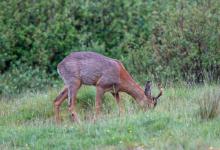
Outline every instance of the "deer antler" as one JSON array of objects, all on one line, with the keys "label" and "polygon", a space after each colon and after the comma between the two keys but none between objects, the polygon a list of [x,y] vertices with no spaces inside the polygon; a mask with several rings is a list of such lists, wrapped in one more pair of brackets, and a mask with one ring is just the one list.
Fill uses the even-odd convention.
[{"label": "deer antler", "polygon": [[160,92],[159,92],[158,96],[154,97],[154,99],[158,99],[161,95],[162,97],[163,91],[163,89],[161,83],[158,83],[158,88]]},{"label": "deer antler", "polygon": [[157,104],[157,101],[160,96],[162,96],[163,92],[163,89],[161,83],[158,83],[158,88],[160,92],[159,93],[156,97],[153,97],[154,103],[155,101],[154,108]]}]

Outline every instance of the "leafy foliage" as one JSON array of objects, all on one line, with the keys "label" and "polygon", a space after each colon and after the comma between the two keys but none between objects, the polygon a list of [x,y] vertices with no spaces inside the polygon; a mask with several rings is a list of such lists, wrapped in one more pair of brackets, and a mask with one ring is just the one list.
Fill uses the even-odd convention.
[{"label": "leafy foliage", "polygon": [[[166,81],[176,81],[183,80],[191,82],[202,82],[205,80],[218,81],[220,76],[220,11],[220,0],[207,1],[179,0],[138,0],[134,1],[126,0],[122,1],[118,0],[107,1],[109,0],[96,1],[82,0],[55,0],[51,1],[37,0],[25,0],[9,1],[3,0],[0,4],[0,74],[9,74],[13,71],[15,64],[19,64],[23,68],[23,66],[29,66],[33,71],[38,69],[43,72],[51,77],[57,77],[56,66],[65,56],[74,51],[95,51],[117,59],[121,60],[132,74],[140,80],[145,82],[147,78],[156,80],[160,79]],[[23,69],[21,72],[25,73],[27,70]],[[2,81],[8,78],[1,77]]]},{"label": "leafy foliage", "polygon": [[23,92],[25,90],[34,92],[36,89],[43,90],[44,90],[50,86],[54,85],[58,85],[54,83],[56,82],[50,80],[46,72],[45,71],[38,68],[33,69],[33,67],[24,65],[20,66],[19,64],[14,64],[10,72],[7,72],[0,76],[0,94],[2,94],[8,96],[12,96],[12,97],[19,93]]}]

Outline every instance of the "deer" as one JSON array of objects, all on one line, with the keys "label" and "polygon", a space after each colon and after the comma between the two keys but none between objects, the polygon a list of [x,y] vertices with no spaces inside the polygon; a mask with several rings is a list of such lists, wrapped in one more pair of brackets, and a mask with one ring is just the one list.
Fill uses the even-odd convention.
[{"label": "deer", "polygon": [[102,98],[105,92],[111,92],[114,97],[119,108],[119,112],[124,112],[120,97],[119,92],[124,92],[133,97],[136,102],[143,108],[154,108],[157,104],[158,98],[162,95],[163,91],[161,84],[158,84],[159,94],[155,97],[151,95],[151,83],[152,82],[148,81],[145,86],[145,90],[143,90],[139,84],[135,82],[122,63],[118,60],[110,58],[98,53],[94,52],[84,51],[79,52],[73,52],[67,56],[57,65],[57,69],[58,73],[64,82],[64,87],[60,94],[56,97],[54,101],[55,119],[57,123],[61,123],[60,112],[60,107],[62,103],[65,99],[68,99],[68,110],[71,115],[71,120],[74,122],[79,122],[78,116],[75,110],[76,100],[77,93],[82,85],[96,86],[95,115],[98,116],[101,109]]}]

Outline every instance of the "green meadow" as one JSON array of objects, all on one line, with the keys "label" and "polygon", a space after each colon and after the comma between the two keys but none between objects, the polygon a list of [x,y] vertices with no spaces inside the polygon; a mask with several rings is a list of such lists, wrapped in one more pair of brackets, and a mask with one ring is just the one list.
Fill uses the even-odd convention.
[{"label": "green meadow", "polygon": [[[54,149],[61,150],[149,150],[220,150],[220,40],[220,0],[49,0],[0,0],[0,150],[48,150]],[[71,122],[66,100],[61,107],[62,124],[56,124],[54,118],[53,101],[62,88],[61,83],[62,81],[57,72],[57,66],[70,52],[91,51],[120,61],[133,78],[143,85],[149,80],[155,82],[152,92],[154,96],[158,93],[156,82],[161,82],[164,87],[164,93],[160,98],[156,108],[145,111],[137,105],[133,98],[124,93],[120,94],[126,111],[120,115],[115,99],[109,92],[103,97],[101,116],[95,117],[95,98],[96,92],[95,87],[83,86],[78,93],[76,109],[80,119],[80,123]]]},{"label": "green meadow", "polygon": [[[28,92],[14,96],[1,98],[0,103],[0,149],[60,149],[102,149],[106,150],[125,149],[135,149],[139,150],[146,149],[165,149],[169,150],[176,149],[220,149],[220,111],[219,113],[220,97],[219,86],[215,85],[191,86],[183,85],[173,86],[165,87],[164,94],[161,98],[156,108],[151,110],[143,111],[131,97],[124,93],[121,93],[123,104],[126,110],[124,114],[119,115],[118,108],[113,96],[107,92],[104,96],[101,115],[94,121],[95,92],[95,88],[86,86],[81,88],[77,96],[77,109],[80,119],[80,123],[78,124],[71,122],[67,106],[67,102],[64,102],[61,109],[62,123],[58,125],[54,122],[53,105],[53,101],[60,89],[52,88],[44,91]],[[158,91],[154,86],[154,96]]]}]

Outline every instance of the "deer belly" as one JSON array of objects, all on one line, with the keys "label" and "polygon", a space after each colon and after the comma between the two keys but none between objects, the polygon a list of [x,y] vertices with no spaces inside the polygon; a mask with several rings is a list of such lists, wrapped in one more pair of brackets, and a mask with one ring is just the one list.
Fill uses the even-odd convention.
[{"label": "deer belly", "polygon": [[96,84],[100,77],[100,74],[96,72],[88,72],[90,73],[86,72],[88,73],[84,72],[81,72],[81,80],[82,84],[89,85],[96,85]]}]

